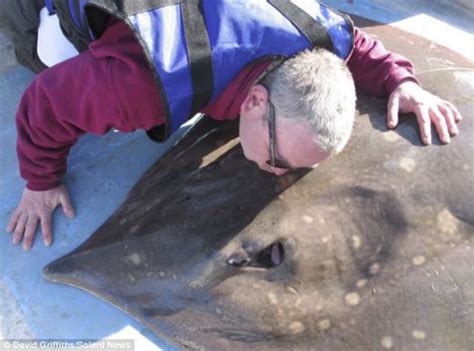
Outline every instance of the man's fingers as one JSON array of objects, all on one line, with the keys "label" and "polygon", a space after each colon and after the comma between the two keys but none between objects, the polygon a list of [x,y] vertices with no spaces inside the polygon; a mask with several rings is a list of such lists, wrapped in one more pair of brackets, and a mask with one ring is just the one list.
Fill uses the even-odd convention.
[{"label": "man's fingers", "polygon": [[454,112],[449,106],[445,105],[440,105],[439,107],[446,120],[448,129],[450,134],[454,136],[458,134],[459,132],[456,122],[454,114]]},{"label": "man's fingers", "polygon": [[396,127],[398,123],[399,104],[399,100],[398,96],[395,96],[391,95],[388,102],[387,107],[387,127],[391,129]]},{"label": "man's fingers", "polygon": [[26,214],[25,213],[21,213],[16,223],[16,225],[14,233],[12,240],[13,245],[18,245],[21,241],[23,237],[26,223],[28,218]]},{"label": "man's fingers", "polygon": [[454,115],[454,118],[456,122],[459,122],[463,120],[463,118],[461,114],[455,105],[448,101],[445,101],[445,104],[450,108]]},{"label": "man's fingers", "polygon": [[19,217],[21,213],[21,211],[17,211],[17,209],[12,215],[8,224],[6,228],[6,231],[10,233],[12,233],[15,228],[16,225]]},{"label": "man's fingers", "polygon": [[35,215],[29,215],[28,218],[25,229],[25,234],[23,240],[23,249],[26,250],[30,250],[33,244],[34,239],[38,221],[39,218]]},{"label": "man's fingers", "polygon": [[67,217],[72,218],[75,216],[75,212],[70,199],[69,195],[66,193],[65,193],[60,196],[60,202],[62,206],[63,210],[63,211]]},{"label": "man's fingers", "polygon": [[430,109],[429,112],[431,119],[435,125],[437,131],[440,139],[443,143],[449,143],[450,141],[450,137],[446,120],[440,111],[436,109]]},{"label": "man's fingers", "polygon": [[431,121],[429,113],[427,109],[422,107],[419,107],[416,112],[417,119],[420,130],[422,140],[425,145],[427,145],[431,144],[432,137],[431,136]]},{"label": "man's fingers", "polygon": [[41,226],[43,237],[43,241],[45,246],[50,246],[52,243],[52,223],[51,214],[45,214],[40,217],[41,222]]}]

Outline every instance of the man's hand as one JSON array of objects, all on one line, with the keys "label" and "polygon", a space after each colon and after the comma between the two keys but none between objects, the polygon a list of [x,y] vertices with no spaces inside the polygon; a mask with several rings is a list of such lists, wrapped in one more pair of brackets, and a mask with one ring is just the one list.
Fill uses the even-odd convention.
[{"label": "man's hand", "polygon": [[395,128],[398,123],[398,113],[415,113],[420,129],[422,141],[426,145],[431,144],[431,123],[434,123],[441,142],[446,143],[450,143],[450,136],[456,136],[459,132],[458,128],[456,124],[462,120],[462,116],[453,104],[438,97],[426,91],[413,81],[405,81],[400,84],[392,93],[389,97],[387,108],[388,112],[387,119],[388,128]]},{"label": "man's hand", "polygon": [[13,237],[12,241],[14,245],[18,245],[23,239],[23,250],[29,250],[32,246],[38,222],[41,222],[41,228],[43,236],[43,241],[46,246],[50,246],[52,242],[52,214],[57,206],[61,205],[66,216],[70,218],[74,217],[74,209],[71,203],[67,190],[63,185],[46,191],[33,191],[25,188],[19,204],[12,216],[6,230],[10,233],[14,231]]}]

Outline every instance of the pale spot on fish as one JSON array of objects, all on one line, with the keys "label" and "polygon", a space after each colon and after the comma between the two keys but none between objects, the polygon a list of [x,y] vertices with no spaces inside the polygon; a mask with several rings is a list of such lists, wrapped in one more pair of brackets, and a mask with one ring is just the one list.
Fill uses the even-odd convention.
[{"label": "pale spot on fish", "polygon": [[404,157],[400,159],[399,164],[400,168],[401,168],[407,172],[410,173],[415,169],[416,164],[415,160],[411,158]]},{"label": "pale spot on fish", "polygon": [[360,288],[358,289],[365,287],[368,281],[367,279],[360,279],[356,284],[357,288]]},{"label": "pale spot on fish", "polygon": [[361,238],[357,235],[353,235],[352,238],[352,244],[354,249],[359,249],[361,245]]},{"label": "pale spot on fish", "polygon": [[379,273],[380,269],[380,265],[379,263],[376,263],[372,264],[369,268],[369,273],[373,275],[375,275]]},{"label": "pale spot on fish", "polygon": [[134,234],[135,233],[139,230],[139,225],[135,225],[130,228],[130,233]]},{"label": "pale spot on fish", "polygon": [[326,223],[324,219],[322,218],[320,218],[319,221],[321,224],[325,224]]},{"label": "pale spot on fish", "polygon": [[424,332],[420,330],[413,330],[412,335],[415,339],[421,340],[425,339],[426,335],[425,332]]},{"label": "pale spot on fish", "polygon": [[389,349],[393,347],[393,340],[391,336],[385,336],[381,339],[381,343],[383,347]]},{"label": "pale spot on fish", "polygon": [[356,292],[352,292],[354,293],[348,293],[345,297],[345,299],[346,303],[352,306],[355,306],[359,304],[360,300],[361,299],[359,294]]},{"label": "pale spot on fish", "polygon": [[136,265],[139,265],[141,262],[141,257],[138,253],[134,253],[128,256],[127,255],[127,259],[131,262]]},{"label": "pale spot on fish", "polygon": [[161,271],[157,274],[161,277],[165,277],[166,275],[166,273],[162,271]]},{"label": "pale spot on fish", "polygon": [[278,302],[276,295],[273,293],[271,292],[267,294],[267,296],[269,299],[271,304],[276,305]]},{"label": "pale spot on fish", "polygon": [[327,243],[329,239],[328,237],[324,237],[321,239],[323,243]]},{"label": "pale spot on fish", "polygon": [[426,258],[424,256],[420,255],[416,256],[412,259],[413,264],[419,266],[417,265],[421,265],[425,263],[426,262]]},{"label": "pale spot on fish", "polygon": [[300,322],[298,321],[296,321],[291,324],[290,323],[289,329],[292,334],[297,334],[302,332],[305,330],[305,326]]},{"label": "pale spot on fish", "polygon": [[330,328],[331,324],[330,320],[328,319],[323,319],[318,322],[318,328],[322,331],[324,331]]},{"label": "pale spot on fish", "polygon": [[454,234],[457,232],[458,226],[458,219],[452,215],[450,211],[447,209],[445,209],[441,212],[440,212],[437,219],[438,225],[441,231],[450,234]]},{"label": "pale spot on fish", "polygon": [[131,283],[135,282],[136,279],[135,278],[132,274],[128,274],[127,276],[130,282],[133,282]]},{"label": "pale spot on fish", "polygon": [[468,171],[471,169],[469,165],[467,164],[463,164],[463,170]]},{"label": "pale spot on fish", "polygon": [[314,222],[314,220],[311,216],[307,215],[303,215],[305,216],[302,216],[302,219],[305,223],[310,224]]},{"label": "pale spot on fish", "polygon": [[382,134],[385,140],[389,142],[394,142],[401,139],[399,135],[395,132],[393,131],[389,131]]}]

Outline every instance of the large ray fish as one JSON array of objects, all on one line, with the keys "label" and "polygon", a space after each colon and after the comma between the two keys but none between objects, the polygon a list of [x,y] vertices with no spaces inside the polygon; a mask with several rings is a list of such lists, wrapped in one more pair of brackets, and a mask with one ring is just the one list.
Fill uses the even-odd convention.
[{"label": "large ray fish", "polygon": [[430,47],[426,41],[389,27],[376,26],[367,30],[382,38],[388,46],[412,58],[421,70],[420,79],[426,88],[456,104],[465,117],[460,127],[461,133],[448,145],[421,146],[414,117],[403,117],[397,131],[385,131],[385,101],[361,94],[358,103],[359,111],[352,139],[345,151],[313,170],[294,172],[279,178],[263,172],[244,158],[238,141],[236,124],[202,119],[182,141],[152,167],[135,186],[119,209],[80,247],[45,267],[44,274],[50,280],[76,286],[97,295],[137,318],[159,335],[184,348],[215,350],[371,350],[384,349],[411,350],[472,350],[474,343],[474,248],[474,184],[473,65],[446,49]]}]

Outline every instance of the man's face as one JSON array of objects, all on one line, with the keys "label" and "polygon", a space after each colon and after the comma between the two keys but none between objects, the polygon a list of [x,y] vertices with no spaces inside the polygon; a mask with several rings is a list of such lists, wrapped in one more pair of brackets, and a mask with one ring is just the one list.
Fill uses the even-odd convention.
[{"label": "man's face", "polygon": [[250,109],[242,108],[241,110],[239,134],[242,147],[246,158],[257,163],[260,169],[279,175],[286,173],[291,168],[312,168],[329,157],[328,153],[322,150],[315,141],[310,125],[308,121],[295,120],[284,118],[276,118],[276,134],[275,147],[277,163],[285,165],[284,168],[273,167],[267,163],[270,159],[269,142],[270,144],[268,123],[269,105],[267,101],[266,105],[260,104]]}]

